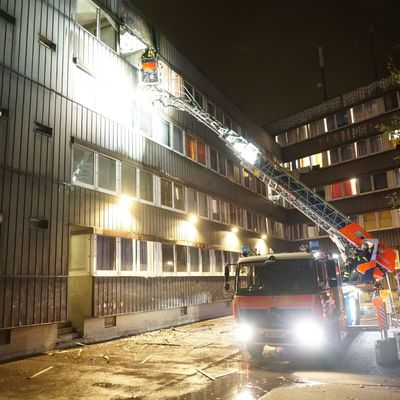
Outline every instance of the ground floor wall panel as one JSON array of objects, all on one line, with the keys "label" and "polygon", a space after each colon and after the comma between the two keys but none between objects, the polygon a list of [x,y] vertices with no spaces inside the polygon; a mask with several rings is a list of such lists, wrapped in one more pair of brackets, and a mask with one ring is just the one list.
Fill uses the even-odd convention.
[{"label": "ground floor wall panel", "polygon": [[179,307],[211,303],[225,299],[223,291],[223,277],[221,271],[221,276],[204,276],[138,277],[94,277],[93,290],[93,317],[99,317],[125,313],[162,310]]}]

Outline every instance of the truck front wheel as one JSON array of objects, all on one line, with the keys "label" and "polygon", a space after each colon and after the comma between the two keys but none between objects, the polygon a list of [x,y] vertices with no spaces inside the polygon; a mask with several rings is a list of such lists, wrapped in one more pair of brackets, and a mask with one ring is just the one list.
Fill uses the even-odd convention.
[{"label": "truck front wheel", "polygon": [[261,358],[263,355],[264,345],[256,344],[248,344],[247,346],[247,350],[253,358]]}]

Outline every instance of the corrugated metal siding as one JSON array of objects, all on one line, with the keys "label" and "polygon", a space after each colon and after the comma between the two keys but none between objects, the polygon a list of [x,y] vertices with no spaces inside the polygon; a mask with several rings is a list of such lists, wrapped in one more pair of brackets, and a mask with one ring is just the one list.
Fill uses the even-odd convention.
[{"label": "corrugated metal siding", "polygon": [[223,277],[151,277],[147,278],[143,277],[94,277],[94,303],[93,316],[95,317],[134,312],[161,310],[171,308],[210,303],[217,301],[226,300],[223,293]]},{"label": "corrugated metal siding", "polygon": [[358,177],[398,168],[398,161],[394,158],[400,156],[400,149],[397,149],[375,154],[362,158],[315,170],[309,172],[300,176],[301,181],[311,187],[315,187],[342,181],[351,173],[351,177]]},{"label": "corrugated metal siding", "polygon": [[381,96],[385,93],[398,88],[399,85],[393,78],[389,77],[370,84],[324,102],[318,105],[299,112],[266,125],[265,128],[270,134],[276,135],[286,131],[292,128],[297,127],[334,113],[341,110],[341,109],[348,108],[358,103]]},{"label": "corrugated metal siding", "polygon": [[293,145],[282,148],[282,161],[285,162],[290,161],[338,147],[342,145],[360,140],[379,134],[376,128],[377,125],[381,124],[396,125],[400,123],[400,112],[397,110],[394,111],[369,120],[327,133],[308,140],[302,141]]}]

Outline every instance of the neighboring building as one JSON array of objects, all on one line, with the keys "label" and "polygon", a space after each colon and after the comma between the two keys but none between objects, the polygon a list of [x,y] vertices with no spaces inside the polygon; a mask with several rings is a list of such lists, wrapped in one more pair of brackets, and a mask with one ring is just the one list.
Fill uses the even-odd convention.
[{"label": "neighboring building", "polygon": [[230,313],[230,306],[223,292],[223,265],[236,260],[244,244],[263,252],[286,250],[285,210],[269,188],[243,168],[217,136],[188,114],[149,103],[140,88],[138,62],[144,48],[149,45],[158,48],[163,68],[163,81],[175,94],[189,89],[201,106],[226,125],[262,145],[279,158],[280,148],[266,132],[254,124],[159,32],[136,13],[129,1],[109,0],[100,1],[80,0],[49,1],[41,0],[9,0],[0,6],[0,183],[0,360],[44,350],[54,346],[61,331],[59,322],[71,321],[79,333],[89,340],[99,340]]},{"label": "neighboring building", "polygon": [[[270,124],[265,127],[268,132],[275,136],[276,141],[282,148],[282,161],[284,166],[299,176],[301,180],[336,207],[368,230],[390,247],[396,250],[400,249],[400,213],[398,209],[391,209],[388,196],[400,188],[400,177],[399,150],[389,139],[387,135],[381,134],[377,128],[381,124],[398,124],[400,120],[400,108],[399,85],[388,77],[320,104]],[[297,249],[299,244],[319,237],[323,250],[337,251],[332,242],[310,221],[296,210],[290,210],[288,214],[288,237],[292,240],[291,249]]]}]

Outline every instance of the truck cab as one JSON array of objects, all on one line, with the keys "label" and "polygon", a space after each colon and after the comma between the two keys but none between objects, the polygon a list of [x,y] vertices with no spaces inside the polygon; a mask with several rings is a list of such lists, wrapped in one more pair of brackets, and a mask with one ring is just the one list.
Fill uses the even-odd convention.
[{"label": "truck cab", "polygon": [[[241,341],[246,342],[249,353],[256,357],[262,355],[264,346],[324,349],[341,342],[347,331],[347,318],[345,301],[341,287],[339,268],[336,260],[316,259],[310,252],[270,254],[262,256],[242,257],[233,268],[235,272],[232,293],[232,302],[233,314],[237,324],[236,332]],[[229,290],[232,280],[230,273],[232,266],[225,266],[225,289]]]}]

